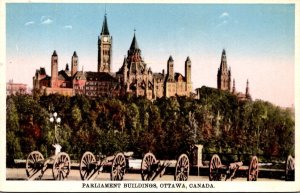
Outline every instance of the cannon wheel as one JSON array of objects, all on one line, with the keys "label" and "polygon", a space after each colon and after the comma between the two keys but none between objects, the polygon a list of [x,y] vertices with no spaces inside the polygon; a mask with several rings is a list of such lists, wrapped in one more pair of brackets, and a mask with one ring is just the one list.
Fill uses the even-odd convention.
[{"label": "cannon wheel", "polygon": [[114,181],[119,181],[123,180],[123,177],[125,173],[126,165],[126,161],[125,157],[123,153],[117,153],[113,160],[112,164],[111,173],[111,180]]},{"label": "cannon wheel", "polygon": [[141,163],[141,176],[143,181],[144,181],[148,180],[147,181],[151,180],[152,175],[151,172],[152,174],[152,169],[151,169],[153,165],[154,164],[156,163],[156,159],[154,155],[155,154],[153,154],[149,152],[146,154],[145,154]]},{"label": "cannon wheel", "polygon": [[286,163],[285,176],[285,180],[288,181],[294,181],[295,179],[295,161],[294,159],[290,154],[287,158]]},{"label": "cannon wheel", "polygon": [[248,172],[248,176],[247,181],[257,181],[258,175],[258,170],[259,172],[258,165],[258,160],[257,156],[253,156],[250,163]]},{"label": "cannon wheel", "polygon": [[211,159],[210,161],[209,168],[209,180],[212,181],[221,181],[221,174],[219,168],[220,168],[222,164],[220,159],[218,155],[216,154],[214,154]]},{"label": "cannon wheel", "polygon": [[26,162],[26,173],[28,178],[30,178],[40,170],[42,169],[43,165],[41,165],[41,163],[44,159],[43,155],[38,151],[32,151],[28,156]]},{"label": "cannon wheel", "polygon": [[68,154],[64,152],[60,152],[55,158],[53,165],[52,174],[53,172],[53,178],[56,180],[63,180],[67,178],[70,172],[71,165],[70,158]]},{"label": "cannon wheel", "polygon": [[80,166],[80,175],[82,180],[84,180],[88,179],[89,175],[93,173],[93,171],[95,168],[95,164],[91,164],[96,162],[96,158],[95,158],[94,154],[88,151],[84,153],[81,159]]},{"label": "cannon wheel", "polygon": [[189,159],[187,155],[185,154],[181,154],[179,157],[177,163],[176,161],[175,171],[174,180],[177,181],[187,181],[188,179],[190,166],[189,163]]}]

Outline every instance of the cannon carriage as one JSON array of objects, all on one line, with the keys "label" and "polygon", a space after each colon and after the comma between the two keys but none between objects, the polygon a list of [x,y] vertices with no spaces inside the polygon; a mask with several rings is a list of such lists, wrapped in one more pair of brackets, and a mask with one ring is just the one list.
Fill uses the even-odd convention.
[{"label": "cannon carriage", "polygon": [[209,163],[209,180],[212,181],[218,181],[225,180],[223,181],[232,180],[235,178],[235,175],[238,170],[246,171],[247,173],[247,181],[257,181],[259,168],[258,166],[259,164],[257,156],[252,156],[249,165],[244,165],[243,161],[234,162],[226,164],[222,164],[222,162],[220,158],[217,154],[214,154],[211,158],[210,162]]},{"label": "cannon carriage", "polygon": [[61,121],[61,119],[56,112],[52,113],[54,114],[50,113],[50,119],[49,119],[51,123],[54,123],[54,131],[55,143],[51,145],[55,148],[55,154],[45,159],[42,154],[38,151],[33,151],[28,155],[25,168],[26,170],[26,174],[29,180],[42,179],[43,175],[47,169],[52,168],[52,173],[54,181],[55,180],[65,180],[68,176],[70,172],[71,168],[71,162],[70,158],[68,154],[64,152],[61,152],[61,145],[58,143],[60,138],[59,137],[59,131],[58,127]]},{"label": "cannon carriage", "polygon": [[91,152],[87,151],[83,155],[81,159],[79,168],[81,180],[93,180],[103,171],[104,167],[110,167],[110,179],[113,181],[119,181],[123,180],[126,170],[128,167],[128,159],[132,157],[133,153],[133,152],[116,153],[116,154],[111,156],[107,156],[100,154],[96,156]]},{"label": "cannon carriage", "polygon": [[209,165],[209,181],[233,180],[237,171],[241,172],[246,173],[247,181],[257,181],[258,177],[259,171],[264,172],[264,175],[273,175],[270,173],[275,172],[278,174],[284,174],[284,177],[280,177],[285,179],[287,181],[295,181],[295,162],[294,158],[290,155],[286,159],[285,163],[281,163],[281,165],[274,165],[270,162],[267,167],[265,163],[259,163],[258,156],[251,156],[251,159],[244,163],[241,161],[223,164],[220,158],[216,153],[211,158]]},{"label": "cannon carriage", "polygon": [[167,167],[173,167],[175,168],[174,177],[174,181],[187,181],[189,176],[190,166],[189,158],[188,158],[187,154],[181,154],[178,158],[177,160],[157,160],[154,154],[150,152],[147,152],[143,157],[141,164],[141,177],[143,181],[154,181],[158,176],[161,177],[163,176]]},{"label": "cannon carriage", "polygon": [[52,173],[54,181],[55,180],[65,180],[68,176],[70,172],[71,168],[71,163],[70,158],[68,154],[64,152],[60,152],[56,155],[50,157],[46,159],[44,159],[43,155],[38,151],[32,151],[28,156],[26,162],[26,173],[29,181],[30,180],[41,179],[43,175],[47,169],[52,168]]}]

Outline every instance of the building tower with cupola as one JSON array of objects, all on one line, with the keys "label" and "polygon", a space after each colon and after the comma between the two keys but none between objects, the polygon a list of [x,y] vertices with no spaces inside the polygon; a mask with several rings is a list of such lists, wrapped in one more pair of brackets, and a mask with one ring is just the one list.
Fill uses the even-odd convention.
[{"label": "building tower with cupola", "polygon": [[191,92],[192,92],[192,88],[191,75],[191,61],[189,57],[188,56],[185,62],[185,70],[186,86],[186,90],[187,94]]},{"label": "building tower with cupola", "polygon": [[73,77],[76,73],[78,69],[78,57],[76,52],[75,50],[71,59],[71,77]]},{"label": "building tower with cupola", "polygon": [[167,63],[167,79],[172,82],[174,82],[174,61],[172,57],[173,56],[170,56]]},{"label": "building tower with cupola", "polygon": [[217,79],[217,88],[220,90],[225,90],[230,91],[231,89],[231,70],[227,68],[227,61],[225,49],[223,49],[222,53],[220,66],[218,70]]},{"label": "building tower with cupola", "polygon": [[51,58],[51,87],[54,88],[58,87],[58,56],[56,52],[56,50],[54,50],[54,51]]},{"label": "building tower with cupola", "polygon": [[112,37],[109,32],[108,27],[106,14],[105,14],[101,32],[100,35],[99,37],[98,35],[98,72],[111,72],[112,54]]}]

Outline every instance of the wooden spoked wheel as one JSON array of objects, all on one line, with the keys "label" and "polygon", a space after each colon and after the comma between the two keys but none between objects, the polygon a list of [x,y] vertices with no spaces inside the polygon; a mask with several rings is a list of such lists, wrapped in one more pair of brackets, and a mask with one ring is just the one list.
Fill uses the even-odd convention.
[{"label": "wooden spoked wheel", "polygon": [[141,176],[143,181],[150,181],[153,173],[153,166],[156,162],[156,158],[155,158],[154,154],[153,154],[149,152],[146,154],[145,154],[142,160],[141,165]]},{"label": "wooden spoked wheel", "polygon": [[80,162],[80,175],[82,180],[86,180],[91,176],[89,175],[93,174],[96,167],[96,159],[92,152],[86,151],[83,155]]},{"label": "wooden spoked wheel", "polygon": [[218,155],[216,154],[214,154],[211,159],[210,161],[209,168],[209,180],[212,181],[221,181],[221,173],[220,168],[222,164],[220,159]]},{"label": "wooden spoked wheel", "polygon": [[28,156],[26,162],[26,173],[28,178],[30,178],[38,172],[43,168],[43,163],[44,159],[43,155],[40,152],[36,151],[32,151]]},{"label": "wooden spoked wheel", "polygon": [[123,153],[117,153],[113,160],[112,164],[111,173],[111,180],[114,181],[119,181],[123,180],[123,177],[125,173],[126,167],[126,161],[125,157]]},{"label": "wooden spoked wheel", "polygon": [[295,179],[295,162],[294,158],[290,155],[289,155],[286,161],[285,177],[285,180],[288,181],[294,181]]},{"label": "wooden spoked wheel", "polygon": [[176,163],[175,170],[174,180],[177,181],[187,181],[188,179],[190,166],[189,163],[189,159],[187,155],[185,154],[181,154],[178,159]]},{"label": "wooden spoked wheel", "polygon": [[68,176],[70,172],[71,166],[70,158],[68,154],[64,152],[60,152],[56,157],[53,164],[53,170],[52,168],[53,178],[56,180],[65,180]]},{"label": "wooden spoked wheel", "polygon": [[248,171],[248,174],[247,181],[257,181],[259,168],[258,167],[258,160],[257,156],[253,156],[250,163]]}]

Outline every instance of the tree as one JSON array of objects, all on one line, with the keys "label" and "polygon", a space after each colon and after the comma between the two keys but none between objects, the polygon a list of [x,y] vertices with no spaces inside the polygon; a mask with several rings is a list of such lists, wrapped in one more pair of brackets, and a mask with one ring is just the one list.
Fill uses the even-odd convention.
[{"label": "tree", "polygon": [[6,144],[7,148],[6,153],[6,162],[7,166],[12,166],[14,163],[14,159],[22,157],[22,155],[20,143],[19,138],[16,136],[18,135],[20,131],[19,124],[19,118],[18,114],[13,98],[8,97],[7,101],[6,114],[6,132],[7,130],[6,137]]}]

